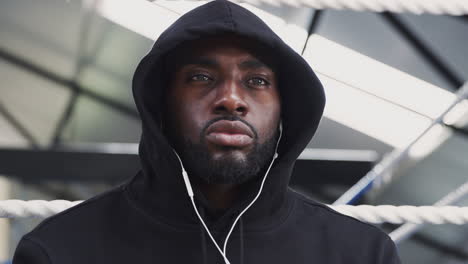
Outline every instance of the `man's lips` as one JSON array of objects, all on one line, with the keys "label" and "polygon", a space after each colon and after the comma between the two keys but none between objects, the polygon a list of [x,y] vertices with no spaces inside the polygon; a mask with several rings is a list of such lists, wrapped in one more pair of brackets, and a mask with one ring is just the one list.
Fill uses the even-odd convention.
[{"label": "man's lips", "polygon": [[246,125],[239,121],[235,121],[221,120],[214,123],[208,127],[207,132],[207,140],[211,143],[222,146],[239,147],[244,147],[251,144],[254,139],[254,135],[250,128]]}]

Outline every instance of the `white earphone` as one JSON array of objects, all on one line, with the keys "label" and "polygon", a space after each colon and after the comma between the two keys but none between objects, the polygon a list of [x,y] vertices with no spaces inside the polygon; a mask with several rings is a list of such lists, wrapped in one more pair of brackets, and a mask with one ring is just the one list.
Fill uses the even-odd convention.
[{"label": "white earphone", "polygon": [[194,200],[194,195],[190,181],[187,173],[179,156],[175,150],[174,151],[180,163],[182,170],[182,174],[183,178],[188,194],[190,198],[195,212],[210,238],[219,252],[222,256],[226,264],[231,264],[227,258],[226,253],[227,243],[232,232],[235,226],[239,220],[242,215],[253,205],[260,195],[264,185],[265,181],[270,170],[274,162],[278,156],[278,148],[282,135],[282,121],[280,121],[279,126],[279,136],[276,144],[275,151],[273,158],[266,172],[262,181],[258,192],[254,199],[250,202],[248,206],[239,214],[233,223],[225,239],[224,245],[222,251],[206,225],[203,219],[199,213]]}]

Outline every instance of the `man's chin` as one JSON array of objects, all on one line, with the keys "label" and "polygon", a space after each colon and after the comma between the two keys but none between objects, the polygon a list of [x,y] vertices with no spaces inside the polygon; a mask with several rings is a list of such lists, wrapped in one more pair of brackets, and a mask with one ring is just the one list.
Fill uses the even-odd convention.
[{"label": "man's chin", "polygon": [[191,177],[195,177],[206,183],[213,184],[242,184],[258,176],[258,175],[271,159],[273,155],[276,141],[276,137],[272,137],[266,142],[260,145],[255,144],[250,148],[212,148],[215,147],[205,142],[197,144],[187,140],[181,149],[182,158],[186,167],[187,171]]},{"label": "man's chin", "polygon": [[244,153],[234,152],[225,153],[213,155],[207,165],[204,169],[205,173],[199,176],[204,182],[214,184],[241,184],[254,176],[259,171],[252,168],[252,164],[249,164],[247,157]]},{"label": "man's chin", "polygon": [[216,163],[218,162],[231,163],[235,163],[244,164],[244,167],[247,160],[247,158],[249,153],[245,153],[244,151],[237,149],[229,149],[231,150],[216,151],[218,152],[211,153],[211,160]]}]

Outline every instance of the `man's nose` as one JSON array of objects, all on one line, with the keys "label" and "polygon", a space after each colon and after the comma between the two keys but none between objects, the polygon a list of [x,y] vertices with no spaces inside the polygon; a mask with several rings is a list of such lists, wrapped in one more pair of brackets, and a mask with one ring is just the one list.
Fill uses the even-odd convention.
[{"label": "man's nose", "polygon": [[214,102],[213,109],[215,114],[228,114],[232,115],[245,116],[248,111],[248,106],[245,100],[244,95],[243,87],[239,83],[234,80],[230,81],[226,81],[217,87],[216,92],[216,98]]}]

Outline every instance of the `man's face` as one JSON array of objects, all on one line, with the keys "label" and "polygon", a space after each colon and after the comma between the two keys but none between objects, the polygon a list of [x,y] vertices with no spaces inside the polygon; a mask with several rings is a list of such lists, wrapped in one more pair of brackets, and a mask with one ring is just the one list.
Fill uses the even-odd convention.
[{"label": "man's face", "polygon": [[276,75],[270,67],[246,48],[246,40],[233,36],[227,37],[211,37],[191,43],[189,51],[184,51],[175,68],[167,95],[167,110],[169,132],[166,128],[166,133],[184,161],[188,171],[209,183],[242,183],[253,177],[262,170],[272,157],[276,143],[276,138],[280,115],[280,101]]}]

